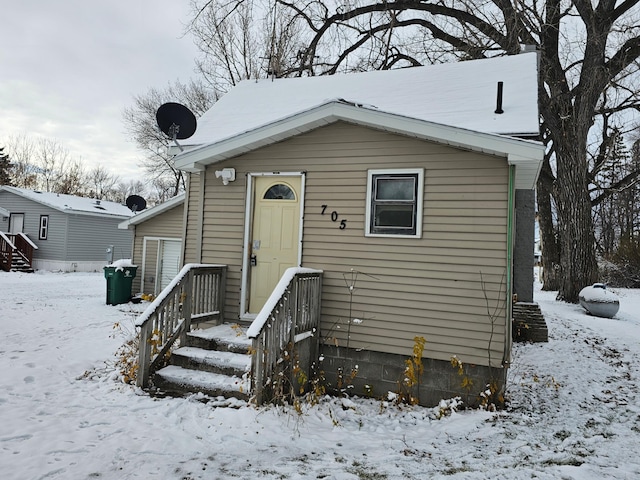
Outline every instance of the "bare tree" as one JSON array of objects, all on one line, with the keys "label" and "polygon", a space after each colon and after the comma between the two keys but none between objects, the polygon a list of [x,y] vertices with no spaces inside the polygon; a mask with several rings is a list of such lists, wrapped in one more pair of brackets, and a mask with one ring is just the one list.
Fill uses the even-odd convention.
[{"label": "bare tree", "polygon": [[266,0],[244,0],[238,1],[216,0],[211,1],[191,0],[194,18],[189,27],[189,31],[195,38],[202,55],[197,61],[197,66],[204,78],[217,94],[222,94],[242,80],[270,77],[286,76],[296,66],[301,45],[299,41],[300,25],[295,20],[296,12],[275,2]]},{"label": "bare tree", "polygon": [[120,180],[119,176],[112,173],[107,170],[102,165],[98,165],[89,171],[86,176],[87,180],[86,185],[88,195],[93,198],[106,200],[113,195],[115,189]]},{"label": "bare tree", "polygon": [[34,162],[37,167],[41,184],[39,188],[45,191],[50,192],[56,191],[57,184],[63,171],[67,169],[67,164],[71,161],[70,154],[67,148],[62,145],[59,141],[50,138],[40,137],[35,140],[36,144],[34,152],[35,154]]},{"label": "bare tree", "polygon": [[131,195],[135,195],[146,196],[147,190],[145,185],[146,184],[139,180],[130,180],[126,181],[120,181],[109,193],[106,199],[110,201],[118,202],[122,204],[125,204],[127,198]]},{"label": "bare tree", "polygon": [[125,108],[123,116],[129,134],[136,144],[146,155],[141,164],[153,183],[159,180],[172,184],[172,197],[185,188],[184,178],[182,172],[174,167],[172,160],[173,156],[168,153],[169,140],[158,128],[156,120],[156,112],[161,105],[168,102],[176,102],[186,105],[196,116],[200,116],[212,105],[217,97],[200,82],[194,80],[185,85],[177,81],[163,89],[152,88],[145,94],[134,96],[134,106]]},{"label": "bare tree", "polygon": [[[607,114],[610,127],[622,126],[625,113],[640,110],[640,100],[637,87],[640,50],[640,23],[639,0],[602,0],[596,3],[584,0],[538,2],[534,0],[401,0],[393,1],[357,0],[338,2],[312,0],[303,4],[285,0],[274,0],[290,12],[284,15],[298,26],[298,39],[304,45],[292,66],[281,75],[319,75],[339,72],[394,68],[438,62],[518,54],[524,45],[534,45],[540,57],[538,96],[543,137],[549,151],[538,185],[542,234],[549,241],[555,238],[556,254],[547,255],[550,245],[546,243],[543,258],[545,272],[555,273],[559,299],[575,302],[582,287],[594,282],[598,276],[590,183],[594,176],[590,170],[588,140],[596,137],[595,146],[607,141],[594,121]],[[247,0],[230,0],[225,3],[227,17],[239,12]],[[217,6],[219,2],[211,0],[200,9]]]},{"label": "bare tree", "polygon": [[6,143],[6,150],[12,160],[11,174],[15,186],[20,188],[37,189],[37,168],[33,162],[35,155],[35,142],[25,135],[17,135],[9,137]]},{"label": "bare tree", "polygon": [[58,172],[58,176],[56,180],[52,191],[58,193],[79,196],[85,196],[87,193],[87,177],[84,166],[80,160],[71,160],[73,161],[66,162]]}]

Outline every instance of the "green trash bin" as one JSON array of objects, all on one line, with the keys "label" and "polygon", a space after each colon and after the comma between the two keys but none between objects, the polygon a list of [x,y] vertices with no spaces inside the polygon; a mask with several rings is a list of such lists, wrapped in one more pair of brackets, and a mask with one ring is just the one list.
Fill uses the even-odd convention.
[{"label": "green trash bin", "polygon": [[104,274],[107,282],[106,297],[106,303],[109,305],[115,305],[129,302],[131,298],[132,284],[133,278],[135,278],[137,271],[137,266],[127,266],[123,267],[105,266],[104,269]]}]

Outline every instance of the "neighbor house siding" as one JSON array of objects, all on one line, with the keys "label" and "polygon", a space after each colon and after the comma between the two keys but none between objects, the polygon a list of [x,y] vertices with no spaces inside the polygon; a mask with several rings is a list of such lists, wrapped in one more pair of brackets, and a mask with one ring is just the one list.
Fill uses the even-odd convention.
[{"label": "neighbor house siding", "polygon": [[[137,275],[132,284],[134,292],[141,292],[141,281],[144,275],[145,284],[143,293],[154,293],[157,269],[158,239],[170,239],[181,240],[183,224],[184,204],[182,203],[166,211],[135,226],[135,235],[133,257],[133,261],[138,267]],[[147,240],[146,258],[143,259],[143,249],[145,237]]]},{"label": "neighbor house siding", "polygon": [[70,215],[68,217],[68,235],[65,260],[70,261],[93,261],[103,259],[106,266],[106,251],[109,246],[113,245],[113,260],[124,259],[131,259],[133,231],[118,229],[118,224],[126,219],[121,217],[107,218],[88,215]]},{"label": "neighbor house siding", "polygon": [[[492,365],[499,365],[504,345],[508,176],[507,159],[473,153],[348,124],[337,123],[217,164],[207,168],[204,220],[203,262],[229,264],[227,314],[229,320],[238,318],[247,173],[306,171],[303,249],[303,266],[324,270],[322,336],[335,338],[338,345],[347,346],[346,329],[349,312],[364,323],[350,326],[349,347],[410,356],[415,335],[427,338],[425,356],[446,361],[455,354],[465,362],[486,365],[490,351]],[[367,169],[424,168],[423,238],[364,237],[365,223]],[[225,187],[213,174],[224,167],[236,168],[236,181]],[[188,227],[187,250],[194,251],[194,225]],[[352,270],[358,273],[351,305],[348,286],[352,278]],[[191,188],[189,211],[197,210]],[[339,221],[333,222],[330,214],[335,210]],[[344,231],[338,228],[342,219],[347,221]],[[487,312],[497,310],[493,321]],[[327,212],[321,215],[324,204]]]},{"label": "neighbor house siding", "polygon": [[[41,259],[64,260],[67,237],[68,224],[67,215],[55,209],[28,199],[10,192],[2,191],[0,194],[0,206],[8,210],[12,213],[24,213],[24,223],[23,232],[39,247],[34,252],[34,259]],[[39,240],[40,215],[49,215],[49,228],[46,240]],[[9,225],[7,222],[7,230]]]}]

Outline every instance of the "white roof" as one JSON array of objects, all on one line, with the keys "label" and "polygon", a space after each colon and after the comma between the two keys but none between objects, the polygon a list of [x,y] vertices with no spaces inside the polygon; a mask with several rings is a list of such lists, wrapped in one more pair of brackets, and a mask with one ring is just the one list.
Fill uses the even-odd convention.
[{"label": "white roof", "polygon": [[[535,52],[511,56],[392,70],[297,78],[250,80],[241,82],[218,101],[199,119],[196,132],[191,138],[181,141],[183,146],[209,144],[234,136],[336,99],[371,107],[380,111],[476,131],[514,136],[539,135],[539,119],[537,105],[537,57]],[[503,82],[503,114],[495,114],[498,82]]]},{"label": "white roof", "polygon": [[[205,166],[337,121],[344,121],[429,140],[471,150],[506,156],[511,164],[517,164],[516,188],[533,188],[541,165],[543,148],[539,143],[511,138],[503,135],[536,138],[539,132],[537,101],[537,58],[535,52],[513,56],[395,70],[328,76],[242,82],[219,100],[198,122],[198,128],[194,136],[180,142],[187,149],[175,156],[175,165],[183,170],[198,171]],[[503,82],[503,114],[495,114],[498,81]]]},{"label": "white roof", "polygon": [[10,213],[9,211],[1,207],[0,208],[0,216],[5,217],[9,217]]},{"label": "white roof", "polygon": [[184,202],[186,194],[182,193],[164,202],[137,214],[129,219],[118,224],[118,229],[127,229],[131,226],[137,225],[158,215]]},{"label": "white roof", "polygon": [[0,186],[0,191],[6,191],[34,201],[65,213],[104,216],[124,217],[123,218],[132,216],[133,212],[127,207],[118,203],[107,201],[50,192],[43,192],[8,186]]}]

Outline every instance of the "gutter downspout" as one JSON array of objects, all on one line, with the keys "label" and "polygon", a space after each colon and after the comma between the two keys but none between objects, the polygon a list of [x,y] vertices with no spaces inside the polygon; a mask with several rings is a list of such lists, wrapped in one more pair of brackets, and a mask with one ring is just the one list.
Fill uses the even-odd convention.
[{"label": "gutter downspout", "polygon": [[508,368],[511,362],[512,338],[512,320],[513,270],[514,227],[515,223],[515,177],[516,165],[509,165],[508,193],[508,212],[507,235],[507,259],[506,282],[505,328],[506,336],[504,344],[504,349],[502,361],[502,366]]}]

